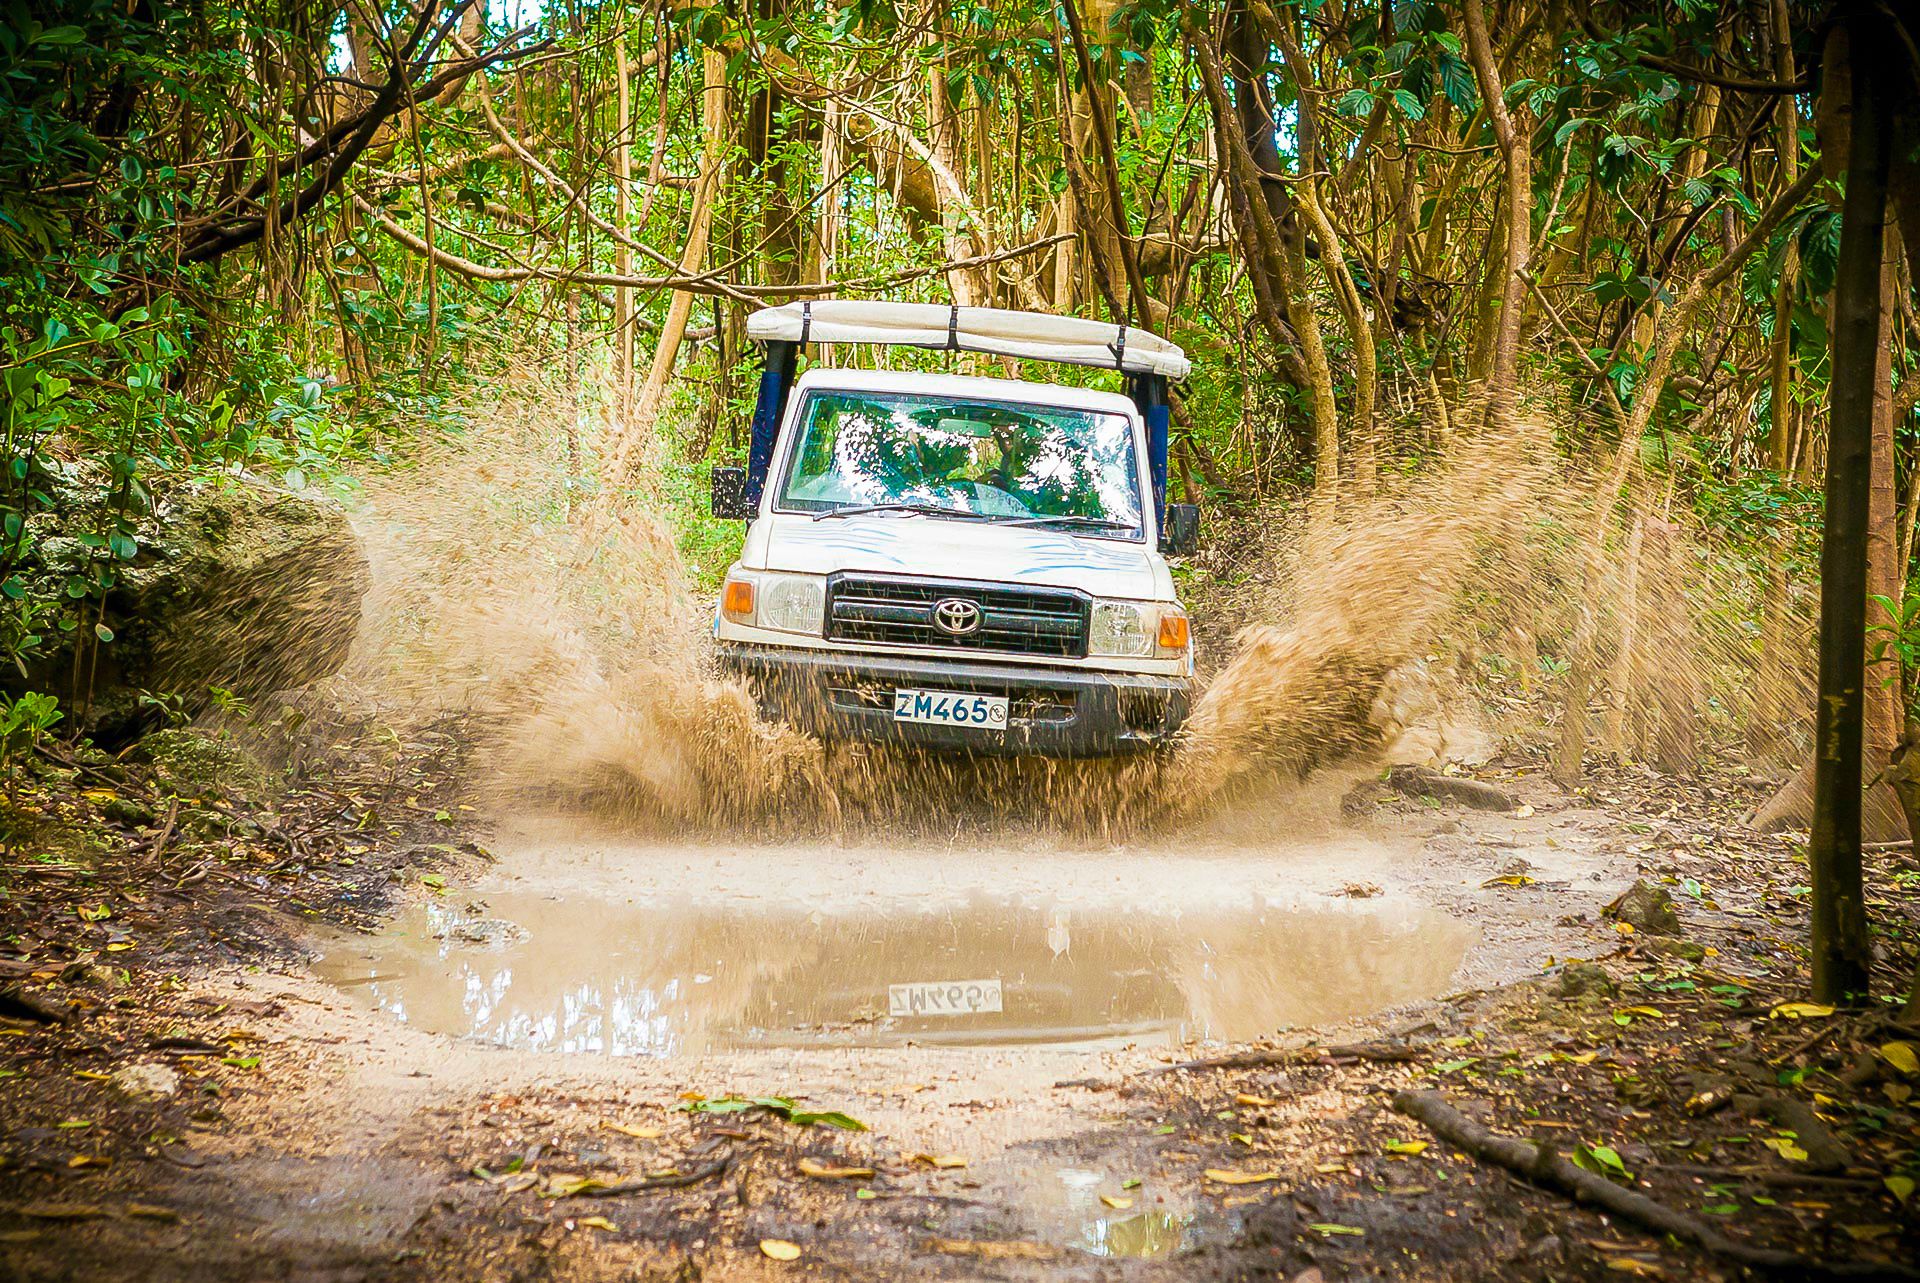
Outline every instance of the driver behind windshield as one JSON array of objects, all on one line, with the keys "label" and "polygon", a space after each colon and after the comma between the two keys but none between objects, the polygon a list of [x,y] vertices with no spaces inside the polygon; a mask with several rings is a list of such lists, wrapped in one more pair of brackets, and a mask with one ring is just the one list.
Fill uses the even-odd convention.
[{"label": "driver behind windshield", "polygon": [[789,467],[785,499],[807,511],[824,511],[866,505],[931,505],[981,517],[1006,519],[1071,518],[1138,526],[1140,509],[1131,429],[1122,417],[1052,407],[1018,407],[908,396],[825,392],[812,395],[798,452]]}]

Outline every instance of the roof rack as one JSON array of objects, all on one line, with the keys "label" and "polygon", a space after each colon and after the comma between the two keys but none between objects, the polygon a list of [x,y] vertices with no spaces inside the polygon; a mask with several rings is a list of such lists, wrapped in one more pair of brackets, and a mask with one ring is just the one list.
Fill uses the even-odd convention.
[{"label": "roof rack", "polygon": [[863,342],[993,354],[1158,375],[1177,382],[1187,376],[1191,365],[1181,348],[1152,332],[1129,326],[1034,312],[956,305],[819,299],[763,309],[748,317],[747,336],[758,341],[811,342]]}]

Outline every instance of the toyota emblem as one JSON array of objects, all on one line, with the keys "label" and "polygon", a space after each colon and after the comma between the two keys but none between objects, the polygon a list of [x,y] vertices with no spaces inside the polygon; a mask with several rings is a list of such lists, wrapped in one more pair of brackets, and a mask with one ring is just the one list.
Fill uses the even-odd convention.
[{"label": "toyota emblem", "polygon": [[969,636],[979,630],[983,621],[983,612],[976,601],[963,598],[951,597],[936,601],[932,612],[934,624],[938,630],[950,636],[959,637]]}]

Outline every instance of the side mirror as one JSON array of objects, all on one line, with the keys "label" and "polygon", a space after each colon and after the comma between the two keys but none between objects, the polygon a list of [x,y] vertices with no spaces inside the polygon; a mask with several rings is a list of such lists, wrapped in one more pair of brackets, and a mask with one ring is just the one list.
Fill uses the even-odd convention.
[{"label": "side mirror", "polygon": [[750,520],[757,516],[757,506],[748,500],[746,493],[747,470],[740,467],[714,467],[711,473],[710,486],[711,512],[716,518]]},{"label": "side mirror", "polygon": [[1196,504],[1167,504],[1161,542],[1163,553],[1174,556],[1190,555],[1198,550],[1200,529],[1200,510]]}]

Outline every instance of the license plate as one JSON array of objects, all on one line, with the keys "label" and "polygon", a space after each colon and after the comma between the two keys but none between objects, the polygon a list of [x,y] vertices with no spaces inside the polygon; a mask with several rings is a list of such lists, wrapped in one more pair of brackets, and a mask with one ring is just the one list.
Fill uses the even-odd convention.
[{"label": "license plate", "polygon": [[1007,727],[1009,701],[1007,697],[978,695],[915,689],[898,689],[895,693],[893,716],[896,722],[923,723],[1001,731]]},{"label": "license plate", "polygon": [[1002,1012],[1001,982],[997,979],[889,985],[889,1015],[896,1017],[950,1016]]}]

